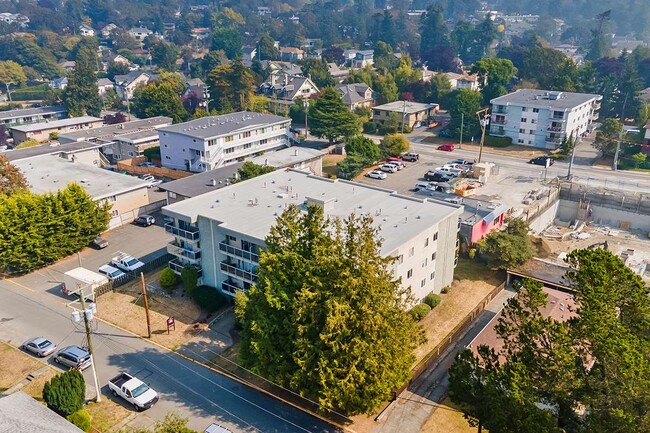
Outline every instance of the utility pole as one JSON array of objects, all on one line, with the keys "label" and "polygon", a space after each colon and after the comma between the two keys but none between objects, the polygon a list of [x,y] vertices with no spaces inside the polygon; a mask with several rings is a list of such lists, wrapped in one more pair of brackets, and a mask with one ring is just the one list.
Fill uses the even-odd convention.
[{"label": "utility pole", "polygon": [[141,279],[143,296],[145,308],[147,324],[148,338],[151,338],[151,333],[150,318],[148,302],[146,285],[143,272],[141,272]]},{"label": "utility pole", "polygon": [[304,101],[305,117],[305,141],[307,140],[308,136],[308,112],[310,104],[308,99],[305,99]]},{"label": "utility pole", "polygon": [[567,180],[570,181],[572,180],[572,169],[574,161],[576,150],[577,147],[580,141],[580,135],[576,133],[576,138],[575,138],[569,165],[568,170],[567,176]]},{"label": "utility pole", "polygon": [[463,135],[464,117],[464,113],[461,113],[461,125],[460,132],[459,149],[463,148],[462,147]]},{"label": "utility pole", "polygon": [[94,353],[91,335],[90,321],[93,317],[93,313],[92,309],[86,309],[85,298],[83,287],[80,291],[80,300],[82,309],[81,313],[83,317],[88,347],[89,352],[91,360],[91,368],[92,370],[96,393],[96,401],[97,403],[101,402],[101,394],[99,386],[98,381],[94,357]]},{"label": "utility pole", "polygon": [[624,118],[625,109],[628,97],[628,95],[626,94],[623,106],[621,112],[621,128],[618,137],[616,150],[613,163],[612,170],[617,171],[618,160],[619,160],[621,144],[623,136],[624,126],[625,116]]},{"label": "utility pole", "polygon": [[403,103],[403,109],[401,127],[401,132],[403,135],[404,130],[404,126],[406,114],[406,100],[404,100]]},{"label": "utility pole", "polygon": [[489,113],[489,108],[484,108],[484,109],[477,111],[476,114],[480,123],[482,131],[479,152],[478,163],[481,163],[484,143],[486,131],[488,123]]},{"label": "utility pole", "polygon": [[9,102],[12,102],[11,96],[10,89],[9,85],[11,84],[15,84],[12,82],[6,82],[5,84],[6,86],[8,98]]}]

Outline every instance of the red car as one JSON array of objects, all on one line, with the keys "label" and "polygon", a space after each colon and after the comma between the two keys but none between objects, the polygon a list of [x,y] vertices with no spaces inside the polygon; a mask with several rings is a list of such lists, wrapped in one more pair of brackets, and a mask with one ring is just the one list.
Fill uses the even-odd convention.
[{"label": "red car", "polygon": [[455,148],[453,144],[446,144],[438,146],[437,150],[448,151],[453,151]]}]

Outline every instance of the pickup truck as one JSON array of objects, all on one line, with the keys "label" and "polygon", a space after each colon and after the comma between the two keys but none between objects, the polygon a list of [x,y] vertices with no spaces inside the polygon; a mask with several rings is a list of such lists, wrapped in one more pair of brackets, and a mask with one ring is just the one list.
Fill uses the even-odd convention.
[{"label": "pickup truck", "polygon": [[118,252],[111,260],[110,265],[114,266],[126,272],[130,271],[134,271],[144,266],[143,263],[132,256],[122,252]]},{"label": "pickup truck", "polygon": [[158,393],[140,380],[132,376],[127,373],[123,372],[108,381],[108,386],[115,397],[119,396],[131,403],[136,411],[141,411],[151,408],[159,399]]}]

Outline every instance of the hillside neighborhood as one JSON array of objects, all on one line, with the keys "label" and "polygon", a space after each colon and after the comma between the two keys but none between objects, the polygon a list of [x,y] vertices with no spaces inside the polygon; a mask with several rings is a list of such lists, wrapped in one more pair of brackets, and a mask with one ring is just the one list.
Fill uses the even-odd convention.
[{"label": "hillside neighborhood", "polygon": [[650,327],[650,15],[627,0],[596,5],[580,0],[561,9],[548,1],[446,2],[388,0],[255,2],[45,1],[0,2],[0,358],[0,430],[10,432],[178,433],[301,432],[411,433],[649,431]]}]

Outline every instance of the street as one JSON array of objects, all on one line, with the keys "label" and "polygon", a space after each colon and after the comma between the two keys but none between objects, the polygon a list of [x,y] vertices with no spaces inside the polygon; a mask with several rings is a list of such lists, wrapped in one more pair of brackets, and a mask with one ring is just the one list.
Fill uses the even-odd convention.
[{"label": "street", "polygon": [[[113,398],[107,391],[105,385],[109,379],[122,371],[127,371],[143,380],[159,392],[161,399],[154,407],[144,413],[147,417],[161,421],[167,412],[173,411],[190,419],[187,426],[201,432],[211,423],[217,422],[236,432],[332,432],[337,431],[334,427],[303,412],[205,368],[184,358],[102,322],[94,321],[93,329],[94,357],[104,398]],[[0,305],[0,338],[17,347],[30,337],[43,336],[53,341],[61,348],[68,345],[81,344],[84,338],[83,326],[72,322],[70,318],[71,310],[53,297],[11,280],[1,280],[0,285],[3,301]],[[87,383],[92,385],[92,374],[90,368],[83,373]],[[50,356],[49,363],[56,366]]]}]

